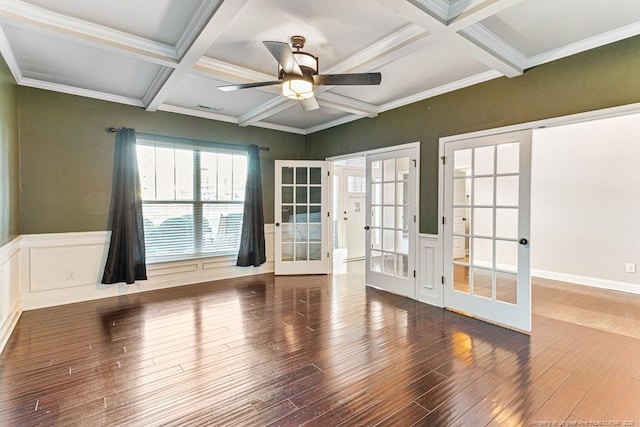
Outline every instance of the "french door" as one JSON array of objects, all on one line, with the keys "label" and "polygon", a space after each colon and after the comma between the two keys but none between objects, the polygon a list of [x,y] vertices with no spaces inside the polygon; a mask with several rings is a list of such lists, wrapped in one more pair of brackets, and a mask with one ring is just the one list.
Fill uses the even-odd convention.
[{"label": "french door", "polygon": [[530,256],[529,242],[530,222],[530,186],[531,130],[449,142],[445,144],[445,161],[444,204],[445,212],[444,239],[444,306],[490,321],[523,331],[531,331]]},{"label": "french door", "polygon": [[275,216],[275,275],[296,274],[327,274],[329,269],[327,239],[328,213],[327,192],[328,186],[327,163],[323,161],[276,161],[275,162],[275,191],[274,196]]},{"label": "french door", "polygon": [[416,169],[417,149],[411,148],[367,155],[366,172],[368,190],[366,197],[366,211],[368,215],[366,222],[366,249],[365,253],[366,267],[365,272],[366,284],[397,294],[412,298],[416,297],[415,282],[415,249],[416,227]]}]

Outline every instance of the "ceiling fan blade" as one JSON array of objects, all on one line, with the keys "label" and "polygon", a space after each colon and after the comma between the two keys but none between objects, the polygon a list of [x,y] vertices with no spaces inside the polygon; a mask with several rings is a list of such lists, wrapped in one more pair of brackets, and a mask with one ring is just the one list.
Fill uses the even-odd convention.
[{"label": "ceiling fan blade", "polygon": [[342,74],[337,74],[313,75],[314,85],[379,85],[381,82],[381,73],[376,72],[374,73],[364,73]]},{"label": "ceiling fan blade", "polygon": [[218,89],[226,92],[241,89],[251,88],[265,86],[274,85],[282,83],[282,80],[278,80],[276,81],[270,81],[250,83],[238,84],[219,86],[218,85]]},{"label": "ceiling fan blade", "polygon": [[310,111],[315,110],[319,108],[319,105],[314,95],[311,97],[306,99],[302,99],[301,102],[302,108],[303,106],[304,111]]},{"label": "ceiling fan blade", "polygon": [[286,74],[293,74],[302,76],[303,74],[301,69],[295,58],[291,49],[287,43],[274,41],[263,41],[263,43],[278,62]]}]

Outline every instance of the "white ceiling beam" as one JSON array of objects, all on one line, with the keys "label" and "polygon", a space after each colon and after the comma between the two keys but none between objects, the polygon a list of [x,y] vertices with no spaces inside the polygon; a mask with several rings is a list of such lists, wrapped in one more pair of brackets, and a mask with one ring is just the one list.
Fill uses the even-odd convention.
[{"label": "white ceiling beam", "polygon": [[486,65],[509,77],[514,77],[522,74],[523,69],[506,58],[501,56],[480,42],[462,34],[449,27],[434,15],[433,11],[429,10],[426,5],[418,0],[376,0],[400,16],[430,32],[433,36],[445,38],[455,42],[459,49],[472,56]]},{"label": "white ceiling beam", "polygon": [[111,52],[126,55],[141,60],[173,68],[178,62],[178,57],[174,48],[168,45],[136,36],[100,25],[53,12],[40,7],[16,0],[0,0],[0,23],[6,23],[16,27],[39,32],[76,43],[92,46]]},{"label": "white ceiling beam", "polygon": [[[487,18],[510,8],[525,0],[487,0],[463,11],[448,21],[448,28],[455,32],[477,23]],[[458,0],[459,3],[462,0]]]},{"label": "white ceiling beam", "polygon": [[317,93],[316,97],[320,105],[360,116],[375,117],[378,115],[378,106],[364,102],[351,98],[326,91],[321,93]]},{"label": "white ceiling beam", "polygon": [[268,117],[285,110],[295,105],[298,101],[289,99],[283,96],[279,96],[242,115],[238,119],[238,124],[241,126],[246,126],[253,125]]},{"label": "white ceiling beam", "polygon": [[144,100],[147,111],[154,111],[161,105],[184,78],[188,74],[192,71],[194,66],[202,57],[227,26],[246,4],[248,0],[205,0],[200,5],[198,10],[194,13],[194,17],[206,17],[206,19],[199,19],[192,21],[203,25],[201,31],[191,28],[187,31],[191,40],[187,40],[184,36],[178,44],[184,52],[175,68],[164,82],[157,90],[148,93]]},{"label": "white ceiling beam", "polygon": [[398,52],[401,51],[405,55],[422,47],[417,42],[422,40],[430,34],[422,28],[414,24],[410,24],[364,48],[342,61],[324,70],[320,70],[320,74],[330,74],[351,72],[363,67],[366,65],[367,70],[371,70],[377,68],[398,58],[399,56]]}]

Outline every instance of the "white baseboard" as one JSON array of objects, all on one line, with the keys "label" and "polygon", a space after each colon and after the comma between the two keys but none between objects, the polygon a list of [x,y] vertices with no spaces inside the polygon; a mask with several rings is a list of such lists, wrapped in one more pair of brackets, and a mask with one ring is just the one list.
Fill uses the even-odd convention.
[{"label": "white baseboard", "polygon": [[21,239],[18,237],[0,248],[0,352],[4,349],[18,321],[22,312],[20,289],[20,261],[21,249],[20,245]]},{"label": "white baseboard", "polygon": [[640,294],[640,286],[634,284],[601,279],[590,277],[548,271],[536,269],[532,269],[531,272],[532,276],[553,280],[568,282],[576,284],[612,290],[636,294]]},{"label": "white baseboard", "polygon": [[18,301],[10,312],[9,315],[2,326],[0,328],[0,353],[3,351],[19,319],[22,312],[20,301]]}]

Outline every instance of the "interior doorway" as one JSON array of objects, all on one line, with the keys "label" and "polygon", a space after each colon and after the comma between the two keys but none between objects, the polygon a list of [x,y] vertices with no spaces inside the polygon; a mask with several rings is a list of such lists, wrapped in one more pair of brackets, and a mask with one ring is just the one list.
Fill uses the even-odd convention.
[{"label": "interior doorway", "polygon": [[332,172],[331,176],[332,194],[331,214],[333,229],[333,273],[338,274],[346,272],[346,263],[364,260],[365,252],[365,229],[366,211],[365,207],[366,195],[365,160],[364,155],[355,155],[351,157],[347,157],[332,161]]}]

